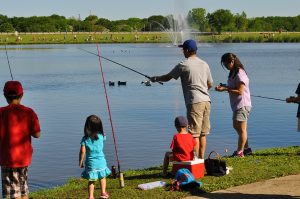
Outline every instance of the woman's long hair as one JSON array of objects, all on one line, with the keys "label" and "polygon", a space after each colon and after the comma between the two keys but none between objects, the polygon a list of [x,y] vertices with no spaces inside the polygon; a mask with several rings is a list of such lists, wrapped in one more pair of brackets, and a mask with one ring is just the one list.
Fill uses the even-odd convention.
[{"label": "woman's long hair", "polygon": [[228,77],[231,78],[235,78],[235,77],[237,74],[239,70],[240,69],[244,70],[246,72],[244,67],[240,60],[239,59],[235,54],[231,53],[225,53],[221,58],[221,64],[224,69],[225,64],[229,63],[233,61],[234,64],[233,69],[232,71],[231,69]]},{"label": "woman's long hair", "polygon": [[103,131],[103,127],[101,119],[97,116],[95,115],[91,115],[87,117],[84,127],[84,135],[92,138],[93,139],[98,139],[98,135],[96,134],[104,134]]}]

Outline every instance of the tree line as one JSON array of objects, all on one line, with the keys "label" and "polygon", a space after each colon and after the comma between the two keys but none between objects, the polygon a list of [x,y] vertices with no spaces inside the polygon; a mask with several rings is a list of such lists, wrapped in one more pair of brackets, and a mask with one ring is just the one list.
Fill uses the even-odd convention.
[{"label": "tree line", "polygon": [[[140,32],[149,31],[157,31],[174,30],[174,24],[180,24],[173,15],[164,16],[160,15],[154,15],[147,18],[129,18],[126,20],[114,20],[114,21],[104,18],[100,18],[95,15],[90,15],[83,19],[73,17],[69,18],[55,14],[48,16],[16,17],[10,17],[0,14],[0,32],[12,32],[16,31],[21,32],[131,32],[136,31]],[[300,32],[300,15],[293,17],[280,17],[276,16],[248,18],[245,12],[234,14],[229,10],[224,9],[220,9],[208,14],[204,8],[194,8],[188,12],[187,19],[188,25],[191,27],[192,31],[209,32],[215,32],[220,33],[223,31],[246,32],[273,31],[283,31]]]}]

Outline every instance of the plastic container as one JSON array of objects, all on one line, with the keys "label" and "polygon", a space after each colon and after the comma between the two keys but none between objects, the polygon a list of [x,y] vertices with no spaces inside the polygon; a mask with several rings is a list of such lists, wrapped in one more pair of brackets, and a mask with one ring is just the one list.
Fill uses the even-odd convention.
[{"label": "plastic container", "polygon": [[155,182],[146,183],[138,185],[138,188],[143,190],[147,190],[159,187],[164,187],[166,184],[166,182],[162,181],[153,181]]}]

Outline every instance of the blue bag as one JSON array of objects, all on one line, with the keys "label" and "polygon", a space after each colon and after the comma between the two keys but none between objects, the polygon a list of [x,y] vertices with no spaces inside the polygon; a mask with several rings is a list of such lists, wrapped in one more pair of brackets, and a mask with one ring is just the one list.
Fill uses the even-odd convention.
[{"label": "blue bag", "polygon": [[172,184],[173,190],[176,190],[188,188],[200,188],[202,186],[202,182],[199,182],[195,181],[195,179],[193,175],[188,169],[184,168],[177,170],[175,177],[175,181]]}]

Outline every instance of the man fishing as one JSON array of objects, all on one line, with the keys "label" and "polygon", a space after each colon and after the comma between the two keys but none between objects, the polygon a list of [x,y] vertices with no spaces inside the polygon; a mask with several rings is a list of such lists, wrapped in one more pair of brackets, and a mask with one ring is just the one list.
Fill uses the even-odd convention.
[{"label": "man fishing", "polygon": [[180,76],[184,98],[187,111],[187,116],[189,123],[189,131],[193,136],[196,142],[196,154],[199,158],[204,159],[204,157],[206,146],[206,136],[210,131],[210,117],[211,103],[210,97],[208,91],[213,85],[213,81],[209,66],[208,64],[197,56],[197,43],[193,40],[186,40],[183,44],[178,46],[183,48],[183,53],[186,59],[175,66],[168,74],[157,76],[150,77],[151,82],[166,82],[172,79],[177,80]]}]

